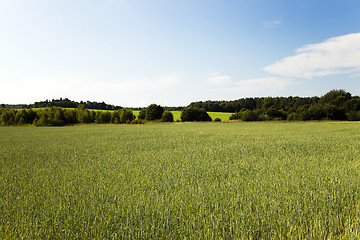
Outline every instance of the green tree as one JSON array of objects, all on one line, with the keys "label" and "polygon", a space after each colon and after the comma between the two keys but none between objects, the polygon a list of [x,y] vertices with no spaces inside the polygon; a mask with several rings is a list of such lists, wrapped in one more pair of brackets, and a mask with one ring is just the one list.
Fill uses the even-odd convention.
[{"label": "green tree", "polygon": [[120,115],[119,111],[113,111],[112,115],[111,116],[111,123],[118,124],[120,123]]},{"label": "green tree", "polygon": [[241,119],[241,117],[240,112],[236,112],[232,114],[229,118],[229,120],[237,120]]},{"label": "green tree", "polygon": [[276,108],[272,106],[267,109],[266,109],[265,113],[268,120],[274,119],[279,120],[285,120],[287,118],[286,113],[283,109],[276,109]]},{"label": "green tree", "polygon": [[52,126],[59,126],[64,125],[64,116],[63,109],[58,107],[52,107],[49,111],[49,121]]},{"label": "green tree", "polygon": [[138,118],[140,120],[145,120],[146,116],[146,109],[141,109],[139,113]]},{"label": "green tree", "polygon": [[85,110],[85,105],[83,104],[79,104],[77,109],[80,110]]},{"label": "green tree", "polygon": [[253,111],[247,109],[241,112],[241,120],[246,121],[256,121],[257,119],[257,117]]},{"label": "green tree", "polygon": [[49,124],[48,116],[46,112],[42,112],[39,119],[38,120],[36,126],[48,126]]},{"label": "green tree", "polygon": [[320,120],[324,118],[325,116],[324,112],[321,106],[319,105],[311,105],[307,110],[306,118],[308,118],[304,120]]},{"label": "green tree", "polygon": [[64,110],[64,124],[74,124],[78,122],[77,119],[76,110],[72,110],[66,109],[68,110]]},{"label": "green tree", "polygon": [[1,116],[0,115],[0,120],[2,125],[11,125],[15,124],[15,116],[16,114],[14,110],[12,109],[4,109]]},{"label": "green tree", "polygon": [[348,120],[351,121],[360,121],[360,111],[350,111],[347,115]]},{"label": "green tree", "polygon": [[351,94],[342,89],[338,89],[340,90],[332,90],[327,93],[320,98],[319,102],[323,104],[329,104],[338,105],[338,106],[343,103],[343,102],[351,99]]},{"label": "green tree", "polygon": [[337,106],[329,104],[325,104],[323,110],[324,108],[324,112],[327,119],[332,120],[346,120],[347,118],[345,111],[341,108]]},{"label": "green tree", "polygon": [[111,121],[111,113],[107,111],[99,111],[101,112],[97,112],[97,115],[95,121],[97,123],[110,123]]},{"label": "green tree", "polygon": [[148,106],[146,110],[145,119],[149,121],[160,119],[161,119],[162,115],[164,111],[163,107],[159,106],[161,105],[152,104]]},{"label": "green tree", "polygon": [[172,122],[174,121],[173,114],[169,111],[164,111],[161,118],[161,121],[166,122]]},{"label": "green tree", "polygon": [[92,123],[94,122],[90,112],[89,110],[81,110],[77,111],[77,118],[79,123]]},{"label": "green tree", "polygon": [[180,117],[182,121],[212,121],[211,117],[208,114],[202,107],[201,109],[194,107],[186,107],[182,112]]},{"label": "green tree", "polygon": [[130,123],[135,119],[135,115],[134,115],[132,110],[123,108],[124,109],[119,110],[120,115],[120,119],[119,119],[121,123]]},{"label": "green tree", "polygon": [[[26,114],[27,116],[27,111],[25,110],[19,110],[21,111],[17,111],[15,117],[15,123],[18,125],[22,125],[26,124],[25,119],[27,118]],[[22,120],[20,123],[21,118]]]}]

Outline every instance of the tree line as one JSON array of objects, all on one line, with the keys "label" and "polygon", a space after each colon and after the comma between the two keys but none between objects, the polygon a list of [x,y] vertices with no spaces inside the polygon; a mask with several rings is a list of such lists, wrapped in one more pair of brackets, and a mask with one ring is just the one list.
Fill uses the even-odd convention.
[{"label": "tree line", "polygon": [[32,104],[26,105],[27,104],[20,105],[22,104],[14,105],[7,105],[3,104],[2,107],[5,108],[47,108],[52,107],[73,108],[78,108],[80,104],[81,105],[85,105],[83,106],[88,109],[109,110],[115,110],[122,109],[122,107],[108,104],[104,103],[106,102],[86,101],[82,101],[78,102],[71,100],[67,98],[62,98],[58,99],[55,99],[36,102]]},{"label": "tree line", "polygon": [[114,111],[101,111],[89,110],[84,108],[72,109],[67,109],[59,107],[51,107],[49,108],[44,108],[36,110],[32,109],[20,109],[22,110],[4,108],[0,108],[0,121],[1,125],[23,125],[46,126],[59,126],[70,125],[80,123],[132,123],[135,117],[132,111],[127,109],[122,109]]},{"label": "tree line", "polygon": [[246,98],[233,101],[216,101],[194,102],[188,105],[197,108],[202,108],[207,111],[222,112],[235,112],[230,118],[230,120],[256,121],[277,120],[341,120],[360,121],[360,96],[354,96],[344,90],[340,89],[341,90],[332,90],[321,97],[280,97]]},{"label": "tree line", "polygon": [[[85,108],[85,105],[80,104],[77,109],[73,109],[58,107],[53,107],[38,109],[18,109],[0,108],[0,124],[9,126],[14,125],[52,126],[58,126],[71,125],[81,123],[88,124],[92,123],[107,124],[107,123],[118,124],[124,123],[131,124],[136,124],[143,123],[146,121],[150,121],[173,122],[174,120],[173,114],[159,105],[153,104],[150,105],[146,108],[141,110],[137,118],[131,109],[124,108],[112,111],[92,110]],[[204,109],[198,109],[191,107],[184,109],[181,114],[181,121],[211,121],[212,119]]]},{"label": "tree line", "polygon": [[[227,112],[234,109],[234,113],[230,116],[230,120],[256,121],[277,120],[341,120],[360,121],[360,97],[352,95],[344,90],[332,90],[321,97],[310,97],[306,98],[296,97],[283,97],[249,98],[241,99],[234,101],[217,101],[195,102],[182,109],[180,117],[181,121],[213,121],[206,111],[223,112]],[[134,115],[132,110],[102,103],[92,102],[97,106],[103,106],[105,110],[109,110],[107,106],[112,106],[111,111],[89,110],[90,107],[94,107],[91,102],[81,104],[74,103],[78,108],[69,108],[72,104],[70,100],[64,99],[50,101],[52,104],[67,103],[62,107],[54,106],[38,109],[17,109],[0,107],[0,125],[23,125],[25,124],[39,126],[58,126],[82,123],[111,123],[115,124],[126,123],[142,123],[146,121],[174,122],[173,114],[165,107],[154,104],[140,110],[138,117]]]}]

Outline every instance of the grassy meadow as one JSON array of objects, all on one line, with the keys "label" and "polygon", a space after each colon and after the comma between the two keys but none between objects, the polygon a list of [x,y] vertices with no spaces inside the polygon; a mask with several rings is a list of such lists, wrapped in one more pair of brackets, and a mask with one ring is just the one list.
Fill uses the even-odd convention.
[{"label": "grassy meadow", "polygon": [[86,125],[82,126],[37,128],[31,127],[0,127],[0,239],[315,239],[360,239],[360,124],[351,122],[257,122],[253,123],[186,123],[139,125]]}]

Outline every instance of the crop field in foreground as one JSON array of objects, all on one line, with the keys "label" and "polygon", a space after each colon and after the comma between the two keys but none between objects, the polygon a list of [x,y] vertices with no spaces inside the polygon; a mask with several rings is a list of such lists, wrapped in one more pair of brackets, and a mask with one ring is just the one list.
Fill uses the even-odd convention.
[{"label": "crop field in foreground", "polygon": [[29,127],[0,127],[0,239],[232,239],[360,239],[360,123],[322,122],[274,123],[262,122],[258,123],[185,123],[142,125],[95,125],[39,128]]}]

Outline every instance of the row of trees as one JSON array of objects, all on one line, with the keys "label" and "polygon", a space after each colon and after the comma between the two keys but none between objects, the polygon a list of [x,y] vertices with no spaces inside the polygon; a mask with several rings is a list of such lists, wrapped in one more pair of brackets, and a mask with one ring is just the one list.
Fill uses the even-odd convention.
[{"label": "row of trees", "polygon": [[20,125],[31,124],[37,126],[58,126],[69,125],[79,123],[116,123],[114,124],[123,123],[136,123],[135,116],[131,110],[127,109],[123,109],[110,112],[111,111],[97,111],[85,109],[66,109],[58,107],[53,107],[49,108],[44,108],[39,110],[27,109],[18,110],[12,109],[8,109],[0,108],[0,121],[1,125]]},{"label": "row of trees", "polygon": [[344,90],[332,90],[327,93],[321,97],[291,97],[272,97],[250,98],[245,98],[232,101],[204,101],[194,102],[189,105],[195,107],[199,108],[203,108],[207,111],[216,112],[238,112],[243,109],[247,109],[251,110],[267,108],[270,106],[277,108],[285,109],[298,108],[307,105],[311,106],[319,103],[324,104],[342,104],[350,100],[358,102],[359,100],[359,96],[351,96],[351,93],[347,92]]},{"label": "row of trees", "polygon": [[[1,125],[23,125],[46,126],[57,126],[70,125],[79,123],[83,123],[87,124],[92,123],[97,123],[101,124],[108,123],[118,124],[123,123],[142,123],[145,121],[153,121],[172,122],[174,121],[173,114],[169,111],[165,111],[160,105],[152,104],[147,108],[140,111],[137,119],[132,110],[123,108],[123,109],[112,111],[95,111],[86,109],[81,105],[76,109],[66,109],[58,107],[45,108],[36,110],[32,109],[20,109],[22,110],[4,108],[0,108],[0,121]],[[211,121],[211,119],[204,109],[195,109],[191,107],[183,110],[181,117],[182,121]]]},{"label": "row of trees", "polygon": [[[231,115],[230,120],[235,119],[246,121],[285,120],[343,120],[360,121],[360,97],[351,95],[350,93],[343,90],[333,90],[320,97],[302,98],[298,97],[254,98],[240,99],[235,101],[219,102],[214,101],[200,102],[193,103],[182,110],[180,119],[183,121],[213,121],[206,111],[227,111],[225,106],[231,106],[233,109],[242,108]],[[39,126],[55,126],[80,123],[141,123],[145,121],[157,121],[170,122],[174,121],[173,114],[167,109],[155,104],[150,104],[147,108],[141,109],[137,119],[132,110],[123,108],[111,111],[100,111],[88,110],[87,104],[78,104],[76,109],[66,109],[58,107],[45,108],[36,110],[30,109],[24,109],[20,110],[5,108],[0,108],[0,123],[3,125],[16,125],[31,124]],[[66,98],[65,103],[70,101]]]},{"label": "row of trees", "polygon": [[39,108],[52,107],[73,108],[77,108],[81,105],[88,109],[111,110],[117,110],[122,108],[123,107],[112,105],[107,104],[104,102],[93,102],[89,101],[83,102],[84,101],[78,102],[70,100],[67,98],[61,98],[59,99],[55,99],[37,102],[33,104],[28,105],[24,105],[23,108]]},{"label": "row of trees", "polygon": [[[101,124],[108,123],[118,124],[123,123],[130,123],[134,124],[138,123],[142,123],[146,121],[152,121],[173,122],[174,120],[173,114],[169,111],[165,111],[163,107],[155,104],[152,104],[146,108],[141,110],[137,119],[132,110],[123,108],[118,110],[108,111],[90,110],[85,108],[84,105],[79,105],[78,109],[67,109],[59,107],[44,108],[35,110],[33,109],[25,109],[17,110],[19,109],[0,108],[0,125],[23,125],[46,126],[57,126],[70,125],[79,123],[83,123],[87,124],[92,123],[97,123]],[[198,109],[191,107],[183,109],[181,116],[181,121],[211,121],[211,118],[204,109]]]},{"label": "row of trees", "polygon": [[218,110],[226,112],[230,109],[236,109],[235,113],[229,119],[239,119],[245,121],[283,120],[341,120],[360,121],[360,96],[353,96],[344,90],[333,90],[320,97],[302,98],[298,97],[252,98],[241,99],[234,101],[226,101],[220,102],[212,101],[191,103],[190,106],[201,107],[208,111],[213,111]]}]

